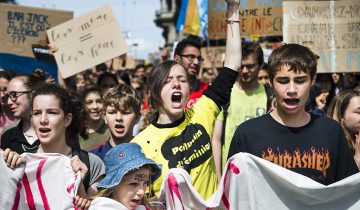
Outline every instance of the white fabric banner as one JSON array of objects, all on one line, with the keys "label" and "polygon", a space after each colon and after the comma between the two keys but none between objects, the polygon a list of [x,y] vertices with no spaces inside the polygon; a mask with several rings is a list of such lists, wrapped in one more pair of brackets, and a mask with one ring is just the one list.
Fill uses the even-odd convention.
[{"label": "white fabric banner", "polygon": [[74,174],[71,167],[69,158],[59,154],[29,154],[25,153],[20,156],[26,161],[26,165],[23,165],[15,169],[8,168],[3,160],[3,153],[0,151],[0,184],[1,188],[0,193],[0,209],[23,210],[32,209],[41,210],[48,210],[52,209],[63,210],[67,210],[74,209],[74,200],[81,180],[80,173]]},{"label": "white fabric banner", "polygon": [[360,209],[360,172],[354,175],[340,181],[327,186],[321,184],[309,178],[281,167],[270,162],[246,153],[240,153],[229,159],[218,190],[211,198],[205,201],[198,194],[191,184],[191,178],[185,170],[179,168],[170,170],[167,175],[165,180],[162,185],[159,200],[166,203],[167,209],[172,209],[176,210],[185,209],[224,209],[228,210],[249,209],[320,209],[328,210],[331,209]]}]

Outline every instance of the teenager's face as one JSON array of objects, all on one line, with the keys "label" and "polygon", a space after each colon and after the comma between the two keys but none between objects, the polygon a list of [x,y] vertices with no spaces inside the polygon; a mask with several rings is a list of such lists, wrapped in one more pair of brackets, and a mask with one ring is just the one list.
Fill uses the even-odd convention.
[{"label": "teenager's face", "polygon": [[[201,56],[201,53],[199,49],[195,47],[191,46],[188,46],[184,48],[184,49],[181,56],[177,55],[175,56],[175,60],[185,68],[190,76],[194,76],[198,75],[201,65],[201,60],[200,62],[197,58]],[[190,55],[197,57],[196,58],[192,60],[188,57],[190,57]]]},{"label": "teenager's face", "polygon": [[309,74],[302,71],[296,73],[293,71],[289,71],[290,66],[286,65],[283,65],[280,70],[276,72],[273,81],[273,86],[276,97],[276,106],[278,110],[291,115],[306,111],[305,110],[305,104],[307,99],[309,95],[310,88],[313,82],[311,79]]},{"label": "teenager's face", "polygon": [[142,204],[142,200],[145,194],[147,186],[148,186],[150,177],[150,169],[144,168],[140,168],[140,169],[133,173],[129,175],[125,175],[121,181],[116,187],[116,191],[113,196],[113,199],[123,204],[126,208],[131,209],[135,209],[137,206]]},{"label": "teenager's face", "polygon": [[133,134],[133,129],[134,125],[138,122],[139,118],[139,116],[135,114],[134,110],[132,109],[127,110],[122,112],[118,110],[113,106],[107,106],[105,112],[105,120],[108,126],[112,136],[113,140],[119,142],[117,141],[127,140],[131,139]]},{"label": "teenager's face", "polygon": [[352,98],[351,99],[348,106],[345,111],[343,121],[345,128],[353,135],[355,135],[359,133],[360,125],[360,96],[356,96]]},{"label": "teenager's face", "polygon": [[160,109],[160,114],[165,114],[172,118],[176,119],[182,116],[184,109],[185,104],[189,96],[189,85],[186,72],[183,66],[176,64],[171,69],[168,77],[162,89],[160,94],[162,103],[162,107]]},{"label": "teenager's face", "polygon": [[60,106],[59,99],[53,95],[37,95],[33,100],[32,118],[32,123],[36,133],[42,145],[43,144],[52,144],[63,139],[65,140],[65,135],[66,127],[70,125],[72,118],[71,113],[64,117],[64,113]]},{"label": "teenager's face", "polygon": [[253,55],[249,55],[249,56],[242,59],[239,74],[239,79],[241,83],[252,83],[256,81],[257,81],[258,75],[260,69],[260,65],[257,62],[257,61]]},{"label": "teenager's face", "polygon": [[269,76],[268,72],[264,70],[260,70],[258,74],[258,82],[261,84],[265,85],[269,85],[270,83]]},{"label": "teenager's face", "polygon": [[89,116],[92,121],[98,121],[103,119],[103,101],[101,96],[100,93],[96,92],[89,92],[85,98],[85,104],[87,113],[88,111]]},{"label": "teenager's face", "polygon": [[17,97],[13,98],[9,97],[7,100],[7,102],[15,118],[23,119],[27,119],[29,118],[31,114],[30,101],[30,93],[26,93],[24,92],[29,91],[25,86],[23,80],[20,78],[13,78],[9,83],[7,89],[7,93],[15,92]]}]

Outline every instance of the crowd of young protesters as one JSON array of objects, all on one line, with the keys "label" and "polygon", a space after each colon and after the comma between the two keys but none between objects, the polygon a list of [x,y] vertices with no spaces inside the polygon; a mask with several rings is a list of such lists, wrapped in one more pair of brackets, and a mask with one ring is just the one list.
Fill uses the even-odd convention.
[{"label": "crowd of young protesters", "polygon": [[[82,180],[77,200],[79,208],[101,209],[109,203],[118,209],[132,209],[141,204],[154,209],[160,208],[149,205],[149,201],[155,201],[166,173],[171,168],[181,167],[189,173],[194,187],[205,200],[216,191],[227,159],[240,152],[247,152],[304,175],[326,185],[333,183],[358,172],[360,167],[360,84],[359,75],[354,73],[317,73],[318,57],[309,48],[295,44],[285,44],[274,50],[266,64],[260,44],[241,42],[239,23],[239,1],[228,0],[226,49],[224,67],[220,69],[213,68],[202,71],[201,43],[190,37],[179,42],[175,49],[174,60],[168,60],[156,65],[138,65],[132,70],[120,70],[111,60],[57,84],[39,68],[31,74],[18,74],[9,70],[0,70],[0,113],[1,149],[5,151],[5,161],[11,168],[23,163],[20,155],[24,153],[57,153],[70,157],[74,172],[80,171]],[[284,165],[268,156],[269,149],[280,155],[286,152],[305,154],[313,150],[329,152],[326,168],[317,169],[299,164]],[[178,149],[192,140],[188,149]]]}]

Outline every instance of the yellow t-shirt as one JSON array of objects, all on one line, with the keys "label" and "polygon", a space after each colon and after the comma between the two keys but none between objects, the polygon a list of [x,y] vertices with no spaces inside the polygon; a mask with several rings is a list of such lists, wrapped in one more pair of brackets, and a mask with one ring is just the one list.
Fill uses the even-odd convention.
[{"label": "yellow t-shirt", "polygon": [[[226,164],[227,160],[228,152],[232,139],[237,127],[242,123],[250,119],[266,114],[267,95],[266,94],[265,87],[260,84],[256,91],[251,93],[247,93],[239,88],[237,83],[235,83],[232,89],[230,99],[230,104],[228,108],[228,113],[226,121],[225,134],[225,138],[224,145],[222,149],[222,168],[224,168]],[[223,112],[222,110],[217,119],[224,121]]]},{"label": "yellow t-shirt", "polygon": [[215,170],[215,166],[211,146],[211,138],[216,117],[220,111],[217,105],[209,98],[203,95],[191,109],[185,111],[184,117],[168,126],[159,126],[157,127],[153,124],[150,125],[133,139],[132,142],[138,143],[147,157],[162,165],[162,172],[161,177],[154,182],[152,190],[158,195],[163,179],[170,168],[181,167],[188,171],[192,178],[192,183],[195,188],[204,199],[208,199],[217,189],[218,182]]}]

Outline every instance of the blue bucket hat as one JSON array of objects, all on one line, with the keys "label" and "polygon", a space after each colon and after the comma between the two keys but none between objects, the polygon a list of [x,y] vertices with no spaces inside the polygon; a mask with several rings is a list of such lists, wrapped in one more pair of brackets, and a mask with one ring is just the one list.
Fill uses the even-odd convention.
[{"label": "blue bucket hat", "polygon": [[105,178],[100,181],[98,187],[103,188],[111,188],[119,184],[123,178],[128,172],[133,170],[138,169],[145,165],[150,165],[152,169],[151,174],[151,182],[155,181],[156,179],[160,177],[161,173],[161,166],[155,163],[153,160],[146,158],[141,148],[138,144],[134,143],[124,143],[118,145],[111,149],[107,152],[104,158],[104,162],[106,167],[106,174]]}]

